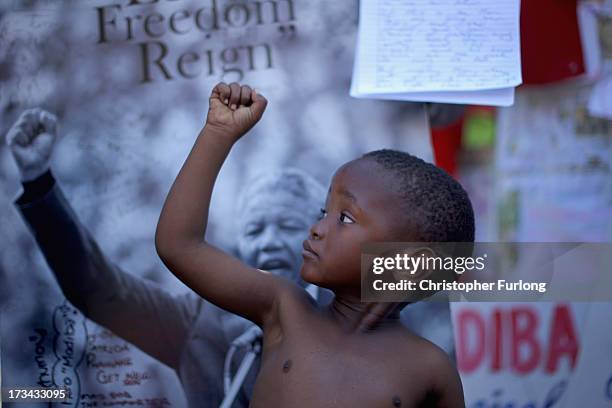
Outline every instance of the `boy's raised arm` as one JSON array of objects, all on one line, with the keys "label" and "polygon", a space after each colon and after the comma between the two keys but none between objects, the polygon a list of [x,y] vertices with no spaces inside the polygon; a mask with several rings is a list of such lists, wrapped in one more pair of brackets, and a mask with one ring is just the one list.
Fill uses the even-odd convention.
[{"label": "boy's raised arm", "polygon": [[243,316],[262,326],[271,313],[283,282],[272,275],[250,267],[231,256],[205,242],[204,237],[208,218],[209,206],[214,184],[221,167],[234,143],[259,121],[267,105],[266,99],[247,86],[220,83],[212,90],[207,120],[171,189],[162,210],[156,232],[156,249],[161,259],[176,276],[201,296],[222,308]]}]

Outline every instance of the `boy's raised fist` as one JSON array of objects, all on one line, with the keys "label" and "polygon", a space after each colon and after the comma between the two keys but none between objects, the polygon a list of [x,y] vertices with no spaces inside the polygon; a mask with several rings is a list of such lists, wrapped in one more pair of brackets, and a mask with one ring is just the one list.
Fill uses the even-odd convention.
[{"label": "boy's raised fist", "polygon": [[224,83],[219,83],[213,88],[209,101],[209,109],[205,127],[209,130],[221,137],[225,137],[229,138],[231,142],[235,142],[257,123],[264,113],[267,103],[267,99],[247,85],[240,85],[237,83],[232,83],[228,85]]},{"label": "boy's raised fist", "polygon": [[39,108],[34,108],[23,112],[7,134],[6,141],[15,160],[21,175],[22,181],[29,181],[34,179],[41,175],[48,169],[50,156],[57,137],[57,118],[52,114]]}]

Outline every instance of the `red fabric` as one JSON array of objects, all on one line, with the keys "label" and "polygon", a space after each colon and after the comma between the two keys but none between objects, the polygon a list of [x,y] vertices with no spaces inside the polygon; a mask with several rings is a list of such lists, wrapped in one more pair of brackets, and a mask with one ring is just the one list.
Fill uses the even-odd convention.
[{"label": "red fabric", "polygon": [[431,140],[433,148],[435,164],[445,170],[452,176],[456,176],[457,166],[457,157],[461,144],[463,124],[463,119],[461,119],[447,127],[441,128],[431,128]]},{"label": "red fabric", "polygon": [[521,0],[521,40],[522,72],[524,84],[544,84],[558,81],[585,73],[585,68],[577,16],[577,0]]}]

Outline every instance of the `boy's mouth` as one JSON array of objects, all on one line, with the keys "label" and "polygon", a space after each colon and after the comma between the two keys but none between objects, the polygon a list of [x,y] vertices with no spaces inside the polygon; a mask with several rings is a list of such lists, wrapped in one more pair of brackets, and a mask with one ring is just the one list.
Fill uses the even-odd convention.
[{"label": "boy's mouth", "polygon": [[313,250],[308,240],[304,240],[306,241],[303,241],[303,249],[302,254],[304,258],[318,259],[319,255]]}]

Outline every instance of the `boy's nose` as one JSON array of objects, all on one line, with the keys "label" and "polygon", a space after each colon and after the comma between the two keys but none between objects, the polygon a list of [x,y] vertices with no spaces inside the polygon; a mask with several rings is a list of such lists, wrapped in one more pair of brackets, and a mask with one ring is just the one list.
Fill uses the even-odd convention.
[{"label": "boy's nose", "polygon": [[315,240],[319,240],[324,238],[324,234],[323,229],[324,231],[323,225],[324,219],[322,219],[314,224],[310,229],[310,239]]}]

